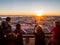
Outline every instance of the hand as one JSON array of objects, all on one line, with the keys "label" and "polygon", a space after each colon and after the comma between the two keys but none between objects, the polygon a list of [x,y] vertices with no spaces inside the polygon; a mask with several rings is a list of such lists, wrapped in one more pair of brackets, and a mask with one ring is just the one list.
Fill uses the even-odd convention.
[{"label": "hand", "polygon": [[7,37],[7,35],[4,35],[4,37]]},{"label": "hand", "polygon": [[37,33],[37,30],[35,30],[35,33]]},{"label": "hand", "polygon": [[17,33],[18,34],[13,33],[13,35],[17,38],[19,34]]}]

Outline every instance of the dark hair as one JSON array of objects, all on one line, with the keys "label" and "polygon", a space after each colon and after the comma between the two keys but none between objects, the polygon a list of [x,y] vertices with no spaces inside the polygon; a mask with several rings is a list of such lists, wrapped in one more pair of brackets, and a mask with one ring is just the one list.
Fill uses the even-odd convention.
[{"label": "dark hair", "polygon": [[11,19],[10,17],[7,17],[6,20],[7,21],[9,22]]},{"label": "dark hair", "polygon": [[35,28],[39,25],[36,24],[34,28],[35,31]]},{"label": "dark hair", "polygon": [[43,31],[41,26],[39,24],[37,27],[38,32],[39,31]]},{"label": "dark hair", "polygon": [[55,21],[55,26],[58,27],[60,26],[60,21]]},{"label": "dark hair", "polygon": [[43,26],[38,25],[36,31],[37,31],[37,35],[43,36],[44,38],[44,34],[45,35],[43,30],[42,27]]},{"label": "dark hair", "polygon": [[16,25],[16,29],[20,29],[21,27],[21,26],[18,22]]}]

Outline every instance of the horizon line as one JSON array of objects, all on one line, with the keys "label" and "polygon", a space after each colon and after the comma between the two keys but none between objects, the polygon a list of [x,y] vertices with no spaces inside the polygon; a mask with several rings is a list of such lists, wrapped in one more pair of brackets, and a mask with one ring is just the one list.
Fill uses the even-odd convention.
[{"label": "horizon line", "polygon": [[[36,15],[0,15],[1,16],[38,16]],[[41,15],[44,16],[60,16],[60,15]]]}]

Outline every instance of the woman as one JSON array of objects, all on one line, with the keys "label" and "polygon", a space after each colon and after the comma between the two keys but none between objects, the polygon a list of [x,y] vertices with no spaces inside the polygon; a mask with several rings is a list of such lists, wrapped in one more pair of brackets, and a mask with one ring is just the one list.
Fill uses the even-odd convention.
[{"label": "woman", "polygon": [[23,36],[22,38],[23,32],[21,28],[21,25],[20,24],[16,24],[16,30],[14,32],[15,37],[16,37],[15,41],[15,45],[23,45]]},{"label": "woman", "polygon": [[35,45],[45,45],[45,35],[41,27],[42,26],[37,26],[35,30]]},{"label": "woman", "polygon": [[55,23],[55,25],[52,29],[51,31],[52,35],[51,39],[52,41],[52,45],[60,45],[60,22],[59,21],[55,21],[54,25]]}]

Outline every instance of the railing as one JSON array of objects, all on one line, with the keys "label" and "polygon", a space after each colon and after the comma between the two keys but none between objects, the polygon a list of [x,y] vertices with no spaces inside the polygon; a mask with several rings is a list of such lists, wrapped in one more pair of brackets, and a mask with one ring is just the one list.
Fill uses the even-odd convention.
[{"label": "railing", "polygon": [[[30,38],[34,38],[35,37],[34,34],[25,34],[24,33],[23,38],[29,37]],[[45,37],[51,37],[51,33],[45,33]]]}]

